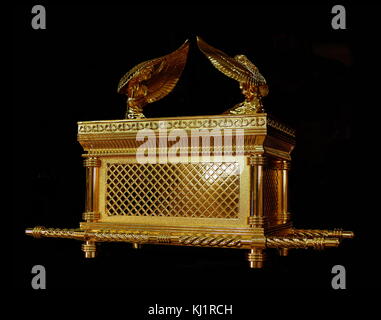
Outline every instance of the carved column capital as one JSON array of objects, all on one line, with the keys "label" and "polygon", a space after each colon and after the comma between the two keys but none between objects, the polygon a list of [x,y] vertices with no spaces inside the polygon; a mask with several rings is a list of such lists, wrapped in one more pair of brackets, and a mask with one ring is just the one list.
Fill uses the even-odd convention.
[{"label": "carved column capital", "polygon": [[258,165],[264,166],[266,162],[266,157],[262,154],[253,154],[248,157],[248,164],[252,166],[260,166]]},{"label": "carved column capital", "polygon": [[290,170],[291,168],[291,162],[286,160],[278,160],[274,162],[274,169],[281,170]]},{"label": "carved column capital", "polygon": [[90,158],[85,158],[83,163],[84,167],[100,167],[101,165],[101,160],[95,157],[88,157]]}]

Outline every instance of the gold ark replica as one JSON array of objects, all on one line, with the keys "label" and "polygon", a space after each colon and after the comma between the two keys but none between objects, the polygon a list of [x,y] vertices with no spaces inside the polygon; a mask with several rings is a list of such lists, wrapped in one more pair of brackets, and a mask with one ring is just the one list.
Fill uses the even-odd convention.
[{"label": "gold ark replica", "polygon": [[95,258],[97,242],[130,242],[136,249],[143,244],[164,244],[171,245],[233,248],[248,250],[247,258],[251,268],[262,268],[264,261],[264,251],[268,248],[277,248],[281,255],[287,255],[289,249],[300,248],[321,249],[338,246],[342,238],[353,238],[353,232],[339,230],[299,230],[293,228],[288,207],[288,175],[291,159],[290,155],[295,143],[295,131],[263,112],[262,98],[269,92],[266,81],[255,65],[243,55],[231,57],[198,38],[198,47],[218,70],[227,76],[238,81],[245,100],[220,115],[148,119],[144,117],[143,110],[145,105],[163,98],[175,87],[186,62],[189,45],[188,41],[168,55],[139,64],[124,76],[119,83],[118,92],[127,95],[127,107],[126,120],[78,122],[78,140],[84,150],[84,165],[86,169],[86,208],[79,229],[62,229],[38,227],[26,230],[27,234],[36,237],[52,237],[77,239],[83,241],[82,249],[86,258]]}]

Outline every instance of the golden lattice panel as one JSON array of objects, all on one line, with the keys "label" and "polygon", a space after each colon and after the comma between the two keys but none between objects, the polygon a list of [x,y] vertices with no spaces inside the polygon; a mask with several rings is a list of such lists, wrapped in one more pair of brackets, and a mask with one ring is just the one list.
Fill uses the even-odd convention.
[{"label": "golden lattice panel", "polygon": [[125,163],[107,163],[106,170],[106,190],[105,213],[109,216],[140,216],[206,218],[218,218],[233,219],[238,218],[239,210],[240,180],[239,162],[204,162],[203,163],[151,164]]},{"label": "golden lattice panel", "polygon": [[264,171],[264,212],[267,217],[269,217],[278,211],[278,205],[279,207],[278,198],[278,188],[279,190],[278,181],[278,170],[270,168],[266,168]]}]

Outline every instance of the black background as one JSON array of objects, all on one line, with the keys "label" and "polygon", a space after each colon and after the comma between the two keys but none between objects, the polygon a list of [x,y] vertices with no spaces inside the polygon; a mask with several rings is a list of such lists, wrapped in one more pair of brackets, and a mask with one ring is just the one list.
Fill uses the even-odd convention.
[{"label": "black background", "polygon": [[[369,98],[374,74],[377,8],[364,6],[347,6],[347,30],[333,30],[331,26],[331,5],[317,6],[89,6],[46,6],[47,30],[33,30],[31,26],[31,5],[13,7],[13,191],[13,283],[15,287],[30,289],[31,269],[36,264],[44,265],[47,271],[47,288],[117,288],[150,292],[153,303],[158,303],[167,292],[226,292],[235,297],[248,288],[252,290],[270,288],[321,288],[331,291],[331,268],[338,264],[345,266],[347,273],[347,288],[352,289],[375,287],[378,264],[374,254],[377,247],[375,217],[379,214],[373,205],[378,200],[371,182],[376,179],[377,164],[371,160],[374,146],[370,143],[371,131],[367,126],[376,114],[377,104]],[[211,114],[221,113],[242,99],[237,83],[219,73],[196,48],[195,41],[196,34],[231,55],[244,53],[257,65],[269,83],[270,93],[264,101],[266,111],[297,129],[297,145],[293,153],[290,192],[290,204],[294,225],[299,228],[342,228],[355,231],[356,239],[344,241],[339,248],[322,251],[292,250],[289,257],[281,258],[269,249],[266,269],[250,270],[242,250],[147,246],[135,251],[127,244],[100,244],[97,259],[85,260],[80,249],[81,243],[74,240],[50,239],[37,240],[24,235],[25,228],[40,225],[52,227],[77,227],[84,209],[85,173],[82,165],[81,148],[76,141],[76,121],[122,119],[125,112],[125,98],[116,93],[117,84],[122,75],[139,62],[166,54],[176,49],[188,38],[192,43],[186,68],[175,90],[164,99],[147,107],[146,116],[152,117]]]}]

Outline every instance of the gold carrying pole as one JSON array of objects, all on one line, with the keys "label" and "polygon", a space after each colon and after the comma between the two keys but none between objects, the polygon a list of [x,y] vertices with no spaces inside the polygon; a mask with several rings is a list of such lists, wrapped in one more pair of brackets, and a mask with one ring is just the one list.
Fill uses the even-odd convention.
[{"label": "gold carrying pole", "polygon": [[[254,268],[260,267],[264,260],[264,258],[261,247],[255,247],[257,243],[256,239],[244,239],[238,236],[233,236],[229,237],[223,236],[201,235],[197,236],[191,235],[183,235],[155,234],[147,232],[116,231],[110,230],[91,231],[78,229],[70,229],[48,228],[40,226],[26,229],[26,234],[38,238],[50,237],[55,238],[62,238],[79,240],[87,242],[83,245],[89,246],[89,256],[92,251],[91,245],[97,242],[127,242],[131,243],[144,244],[148,243],[198,246],[243,248],[252,247],[248,255],[251,266]],[[302,232],[298,235],[298,230],[292,229],[288,233],[282,232],[266,237],[265,247],[270,248],[287,249],[306,248],[321,249],[338,246],[342,237],[349,238],[353,238],[353,232],[337,230],[301,230]]]}]

